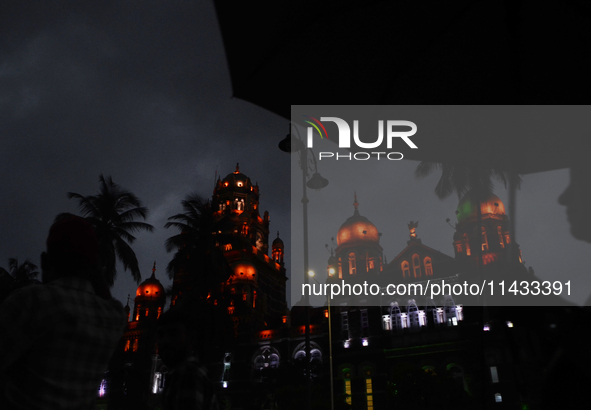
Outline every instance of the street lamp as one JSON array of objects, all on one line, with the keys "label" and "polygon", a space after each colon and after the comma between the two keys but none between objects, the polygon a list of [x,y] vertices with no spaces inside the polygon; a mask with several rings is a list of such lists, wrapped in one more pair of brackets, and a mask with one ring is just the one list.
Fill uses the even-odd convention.
[{"label": "street lamp", "polygon": [[[307,192],[307,188],[318,190],[328,186],[328,180],[320,176],[318,172],[316,160],[312,150],[306,147],[296,127],[290,122],[289,128],[290,132],[278,145],[281,150],[288,153],[297,152],[299,156],[299,164],[302,171],[302,177],[303,195],[301,201],[303,205],[303,212],[304,260],[304,285],[309,285],[308,267],[309,263],[308,258],[308,218],[307,207],[308,203]],[[310,327],[309,295],[303,295],[304,299],[306,315],[305,339],[307,383],[306,387],[308,408],[311,408],[311,378]],[[290,131],[294,128],[297,137],[294,137]],[[312,177],[308,180],[309,171],[313,172]],[[308,158],[308,151],[312,152],[311,159]]]},{"label": "street lamp", "polygon": [[[329,329],[329,355],[330,377],[330,384],[331,410],[334,410],[334,395],[333,366],[332,343],[331,316],[330,297],[327,296],[328,321]],[[317,279],[316,279],[313,271],[309,271],[309,275],[315,282],[321,286]],[[334,268],[330,268],[333,270],[334,272]]]}]

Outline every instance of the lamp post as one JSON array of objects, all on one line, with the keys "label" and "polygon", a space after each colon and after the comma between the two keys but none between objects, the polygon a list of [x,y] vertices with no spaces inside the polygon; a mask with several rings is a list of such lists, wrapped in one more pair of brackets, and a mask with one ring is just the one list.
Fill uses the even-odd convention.
[{"label": "lamp post", "polygon": [[[308,203],[307,192],[307,187],[318,190],[328,186],[328,181],[318,173],[317,164],[312,150],[305,147],[298,130],[290,123],[289,127],[290,132],[278,145],[281,150],[288,153],[297,152],[300,158],[299,164],[302,171],[302,177],[303,195],[301,201],[303,205],[303,237],[304,246],[303,250],[304,268],[304,285],[309,284],[308,269],[308,216],[307,207]],[[305,307],[305,342],[306,364],[306,381],[307,403],[309,409],[311,406],[311,378],[310,327],[309,295],[303,295]],[[291,133],[292,127],[295,131],[298,137],[294,138]],[[312,177],[308,180],[308,170],[313,171]],[[308,150],[312,151],[311,160],[308,157]],[[315,166],[312,169],[311,165]]]},{"label": "lamp post", "polygon": [[[330,376],[330,388],[331,406],[331,410],[334,410],[334,395],[333,366],[332,343],[331,316],[330,297],[327,296],[328,321],[329,329],[329,354]],[[309,275],[314,281],[320,285],[319,281],[315,277],[314,271],[309,271]]]}]

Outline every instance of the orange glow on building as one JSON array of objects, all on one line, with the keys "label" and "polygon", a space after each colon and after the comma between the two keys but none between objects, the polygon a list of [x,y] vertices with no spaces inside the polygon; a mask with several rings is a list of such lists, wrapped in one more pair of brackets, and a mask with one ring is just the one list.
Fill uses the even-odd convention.
[{"label": "orange glow on building", "polygon": [[151,283],[147,283],[149,284],[144,284],[143,286],[139,286],[136,292],[136,296],[149,297],[156,298],[162,295],[162,287],[157,285],[158,284]]},{"label": "orange glow on building", "polygon": [[234,273],[230,279],[237,280],[254,280],[256,276],[256,269],[251,264],[245,263],[240,263],[234,266]]}]

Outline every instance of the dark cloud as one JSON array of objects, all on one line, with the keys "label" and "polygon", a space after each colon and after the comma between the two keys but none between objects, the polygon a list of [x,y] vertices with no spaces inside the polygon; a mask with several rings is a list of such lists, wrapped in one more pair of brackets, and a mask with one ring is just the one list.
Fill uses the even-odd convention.
[{"label": "dark cloud", "polygon": [[[164,240],[174,233],[163,228],[168,217],[182,211],[180,201],[189,193],[196,192],[207,198],[212,194],[215,175],[226,176],[240,162],[241,170],[261,186],[261,207],[271,212],[273,232],[279,228],[289,242],[289,173],[287,157],[277,149],[277,142],[285,135],[286,121],[246,102],[233,99],[222,43],[212,5],[207,2],[189,1],[152,1],[58,2],[4,2],[0,20],[0,172],[2,176],[0,266],[4,266],[9,257],[30,258],[37,263],[50,224],[58,212],[77,212],[76,203],[65,196],[68,191],[89,195],[97,192],[99,174],[111,175],[115,182],[136,193],[150,210],[148,221],[157,228],[154,234],[140,233],[134,245],[144,277],[149,274],[153,261],[157,261],[159,278],[164,278],[164,269],[171,256],[164,251]],[[136,289],[129,274],[120,269],[114,295],[122,300]]]}]

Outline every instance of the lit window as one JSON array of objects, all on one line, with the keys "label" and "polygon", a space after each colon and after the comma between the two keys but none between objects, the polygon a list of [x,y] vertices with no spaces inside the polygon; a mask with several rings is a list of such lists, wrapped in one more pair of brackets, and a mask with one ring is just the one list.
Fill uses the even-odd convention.
[{"label": "lit window", "polygon": [[125,352],[129,351],[130,345],[130,340],[128,340],[130,339],[126,340],[126,342],[124,350]]},{"label": "lit window", "polygon": [[499,381],[497,370],[496,366],[491,366],[490,368],[491,378],[493,383],[498,383]]},{"label": "lit window", "polygon": [[255,308],[256,304],[257,295],[256,291],[253,291],[253,308]]},{"label": "lit window", "polygon": [[345,340],[344,343],[344,348],[349,348],[350,346],[350,342],[349,340]]},{"label": "lit window", "polygon": [[411,277],[410,276],[409,264],[408,261],[403,261],[401,265],[403,276],[403,278],[407,277]]},{"label": "lit window", "polygon": [[242,181],[238,181],[237,184],[238,187],[242,187],[243,186],[243,182]]},{"label": "lit window", "polygon": [[345,400],[348,405],[352,405],[351,390],[351,381],[350,374],[347,370],[343,375],[344,381],[344,390],[346,395],[346,399]]},{"label": "lit window", "polygon": [[426,276],[431,276],[433,275],[432,262],[430,257],[427,257],[424,259],[425,271]]},{"label": "lit window", "polygon": [[371,372],[367,370],[366,383],[366,390],[367,406],[367,410],[373,410],[373,389],[372,385]]},{"label": "lit window", "polygon": [[490,331],[490,327],[489,324],[485,324],[483,328],[484,331]]},{"label": "lit window", "polygon": [[504,244],[503,239],[502,230],[501,226],[498,226],[497,229],[498,236],[499,238],[500,245],[503,249],[504,248]]},{"label": "lit window", "polygon": [[160,307],[158,308],[157,319],[159,319],[162,312],[162,307]]},{"label": "lit window", "polygon": [[243,301],[246,301],[247,299],[247,294],[244,292],[243,291],[242,297]]},{"label": "lit window", "polygon": [[383,320],[382,322],[383,324],[383,330],[392,330],[392,324],[390,315],[384,315],[382,316]]},{"label": "lit window", "polygon": [[222,385],[223,383],[223,388],[227,388],[228,386],[228,385],[227,381],[223,381]]},{"label": "lit window", "polygon": [[499,403],[502,402],[502,397],[500,393],[495,393],[495,402]]},{"label": "lit window", "polygon": [[349,262],[350,274],[352,275],[356,274],[356,262],[355,255],[353,252],[349,254]]},{"label": "lit window", "polygon": [[486,230],[483,226],[482,229],[482,251],[486,251],[489,249],[488,244],[487,236],[486,234]]},{"label": "lit window", "polygon": [[149,314],[149,310],[147,307],[145,310],[145,316],[147,317]]},{"label": "lit window", "polygon": [[369,344],[368,338],[363,338],[362,341],[362,345],[365,347],[367,347]]},{"label": "lit window", "polygon": [[402,323],[402,315],[399,307],[397,303],[393,303],[391,306],[391,316],[390,314],[392,327],[394,329],[399,329],[403,328]]},{"label": "lit window", "polygon": [[471,255],[471,252],[469,243],[469,239],[467,233],[463,233],[465,234],[463,235],[466,251],[466,255],[469,256]]},{"label": "lit window", "polygon": [[134,339],[132,351],[135,352],[139,349],[138,348],[139,339],[135,338],[137,339]]},{"label": "lit window", "polygon": [[416,328],[420,326],[418,308],[415,303],[414,300],[410,300],[412,301],[409,301],[409,305],[407,306],[408,318],[409,324],[411,328]]},{"label": "lit window", "polygon": [[232,244],[227,244],[224,246],[224,250],[227,251],[231,251],[232,249]]},{"label": "lit window", "polygon": [[368,270],[373,270],[375,267],[374,260],[372,257],[370,260],[369,258],[368,265]]},{"label": "lit window", "polygon": [[513,328],[513,323],[511,321],[507,321],[506,324],[508,328]]},{"label": "lit window", "polygon": [[415,278],[420,277],[421,277],[421,271],[419,255],[417,254],[416,254],[412,256],[413,272]]}]

